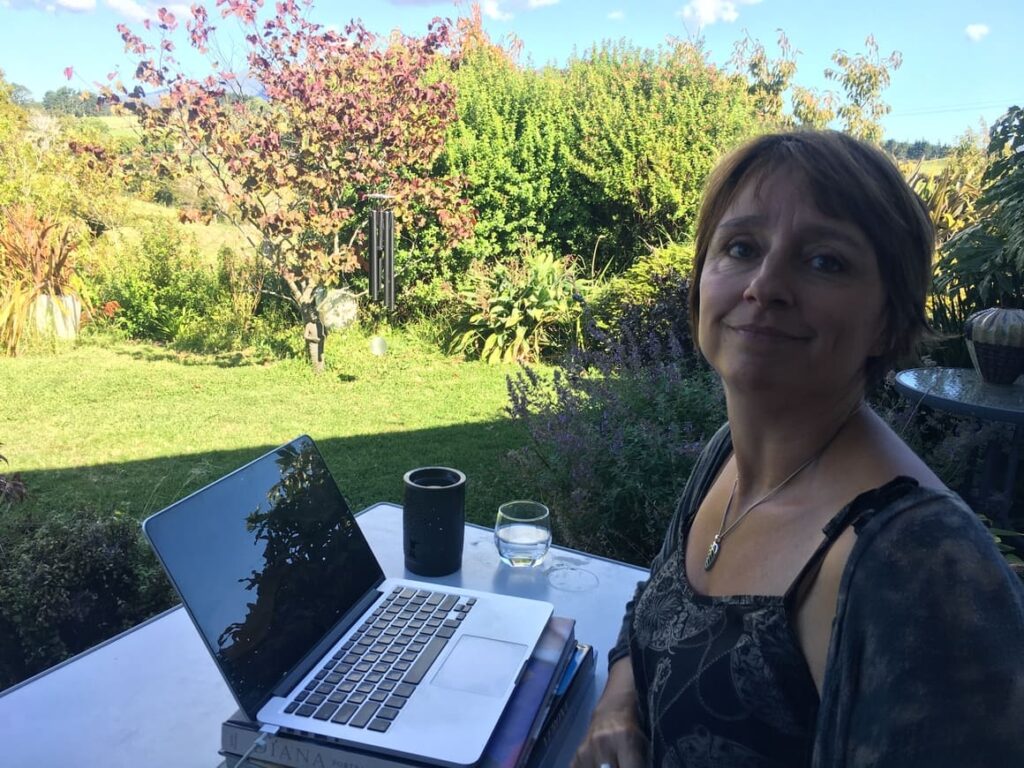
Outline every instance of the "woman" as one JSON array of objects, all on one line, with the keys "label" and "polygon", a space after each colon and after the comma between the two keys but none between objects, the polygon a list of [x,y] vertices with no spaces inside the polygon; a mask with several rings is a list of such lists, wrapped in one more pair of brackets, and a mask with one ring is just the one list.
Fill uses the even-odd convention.
[{"label": "woman", "polygon": [[928,331],[924,306],[931,273],[933,230],[925,208],[890,161],[875,148],[835,132],[800,132],[760,137],[729,156],[711,176],[698,223],[690,315],[696,344],[723,380],[729,421],[712,439],[696,465],[647,582],[639,585],[610,658],[609,678],[574,768],[785,766],[1024,766],[1024,591],[976,517],[864,402],[865,392]]}]

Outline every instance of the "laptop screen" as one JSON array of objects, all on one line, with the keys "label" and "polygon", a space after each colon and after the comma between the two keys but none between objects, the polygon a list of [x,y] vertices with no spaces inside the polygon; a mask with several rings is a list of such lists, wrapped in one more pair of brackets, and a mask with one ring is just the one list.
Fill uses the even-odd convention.
[{"label": "laptop screen", "polygon": [[304,436],[267,454],[149,518],[143,527],[244,711],[253,716],[278,683],[352,606],[384,577],[382,571],[311,438]]}]

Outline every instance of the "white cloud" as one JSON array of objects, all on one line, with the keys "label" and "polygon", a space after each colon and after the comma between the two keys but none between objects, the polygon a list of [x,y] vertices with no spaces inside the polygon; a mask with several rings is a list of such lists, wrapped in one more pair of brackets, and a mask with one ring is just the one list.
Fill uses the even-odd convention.
[{"label": "white cloud", "polygon": [[611,11],[607,16],[608,20],[618,21],[624,19],[625,15],[623,11],[619,10]]},{"label": "white cloud", "polygon": [[482,0],[481,5],[482,14],[486,17],[501,21],[507,21],[514,17],[512,14],[502,10],[500,0]]},{"label": "white cloud", "polygon": [[[514,18],[515,12],[530,11],[558,4],[561,0],[480,0],[481,13],[486,17],[500,21],[507,21]],[[391,0],[394,4],[397,0]]]},{"label": "white cloud", "polygon": [[156,14],[133,0],[105,0],[106,5],[115,11],[132,20],[140,22],[148,18],[154,18]]},{"label": "white cloud", "polygon": [[970,24],[964,30],[967,37],[974,42],[979,42],[990,33],[990,28],[985,24]]},{"label": "white cloud", "polygon": [[738,0],[734,2],[730,0],[692,0],[676,14],[687,20],[696,21],[699,26],[708,26],[719,21],[732,22],[737,20],[740,15],[736,5],[751,5],[760,2],[760,0]]}]

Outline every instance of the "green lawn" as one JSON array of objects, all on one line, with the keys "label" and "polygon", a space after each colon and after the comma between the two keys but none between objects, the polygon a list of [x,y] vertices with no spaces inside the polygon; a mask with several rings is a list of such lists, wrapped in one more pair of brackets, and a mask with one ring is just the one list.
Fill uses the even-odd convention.
[{"label": "green lawn", "polygon": [[356,509],[379,500],[400,501],[403,472],[415,466],[444,463],[468,473],[467,514],[475,522],[491,525],[497,504],[527,491],[502,465],[505,452],[524,443],[524,432],[504,415],[506,375],[515,369],[447,358],[408,334],[390,334],[388,355],[373,357],[365,333],[354,330],[333,334],[328,340],[328,371],[316,377],[301,360],[253,366],[238,358],[183,356],[153,345],[123,343],[107,346],[82,344],[53,354],[0,359],[0,444],[11,465],[4,470],[21,472],[31,494],[28,501],[7,511],[9,521],[25,514],[35,519],[87,509],[105,513],[121,510],[139,519],[298,434],[307,433],[316,440],[344,492]]}]

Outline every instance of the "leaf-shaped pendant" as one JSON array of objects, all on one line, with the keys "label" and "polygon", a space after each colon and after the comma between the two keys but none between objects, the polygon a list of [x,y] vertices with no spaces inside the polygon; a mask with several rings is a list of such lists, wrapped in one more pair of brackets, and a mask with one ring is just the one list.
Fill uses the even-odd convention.
[{"label": "leaf-shaped pendant", "polygon": [[720,551],[720,536],[716,535],[713,540],[708,549],[704,564],[705,571],[710,571],[718,556]]}]

